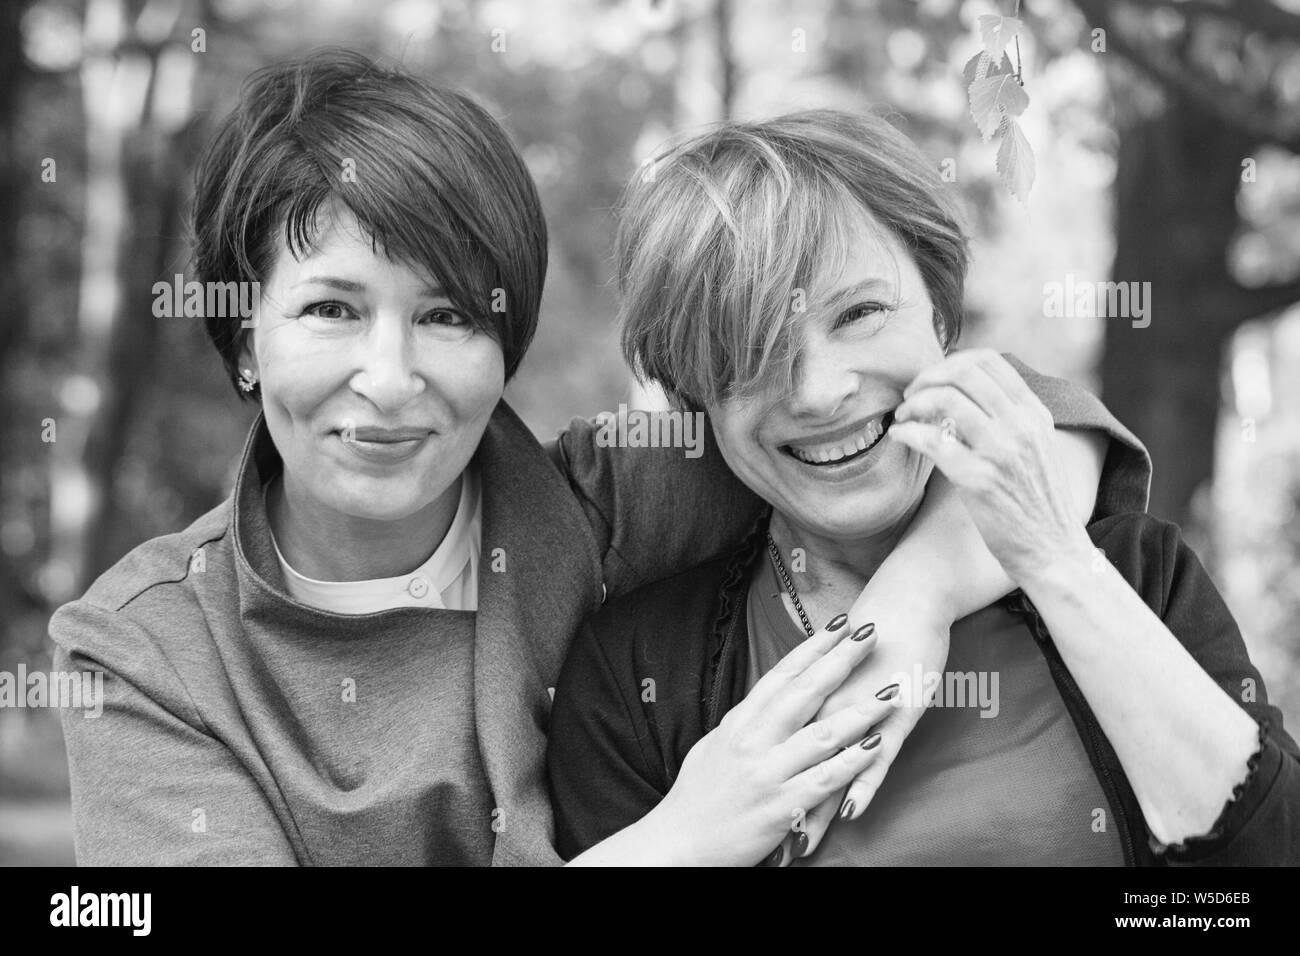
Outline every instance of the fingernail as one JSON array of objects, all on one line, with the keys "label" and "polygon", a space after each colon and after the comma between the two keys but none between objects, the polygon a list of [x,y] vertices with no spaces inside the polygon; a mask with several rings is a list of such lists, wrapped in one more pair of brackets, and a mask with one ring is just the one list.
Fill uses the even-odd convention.
[{"label": "fingernail", "polygon": [[809,844],[809,839],[808,834],[804,831],[799,831],[794,841],[793,850],[793,858],[802,858],[807,852]]},{"label": "fingernail", "polygon": [[881,734],[878,732],[872,734],[863,740],[860,745],[863,750],[869,751],[878,746],[881,740]]},{"label": "fingernail", "polygon": [[833,618],[826,626],[826,629],[830,631],[835,631],[840,629],[847,623],[848,619],[847,614],[841,613]]},{"label": "fingernail", "polygon": [[778,846],[769,856],[762,861],[759,865],[763,867],[772,867],[779,866],[782,860],[784,850],[783,846]]},{"label": "fingernail", "polygon": [[899,692],[900,686],[897,682],[883,688],[875,695],[878,700],[883,701],[887,701],[893,699]]},{"label": "fingernail", "polygon": [[856,630],[852,635],[850,639],[856,642],[860,642],[871,636],[875,632],[875,627],[874,623],[867,623]]},{"label": "fingernail", "polygon": [[851,799],[846,799],[840,811],[839,815],[841,819],[846,820],[851,817],[855,809],[855,802]]}]

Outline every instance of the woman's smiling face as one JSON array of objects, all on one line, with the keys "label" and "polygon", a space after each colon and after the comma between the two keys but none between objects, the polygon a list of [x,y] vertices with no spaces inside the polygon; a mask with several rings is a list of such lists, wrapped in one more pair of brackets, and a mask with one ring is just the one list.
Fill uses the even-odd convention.
[{"label": "woman's smiling face", "polygon": [[407,518],[434,504],[451,487],[473,455],[504,388],[504,357],[498,342],[474,326],[427,274],[378,254],[351,212],[335,204],[321,209],[320,228],[312,249],[299,260],[283,245],[263,284],[260,316],[240,365],[255,370],[268,429],[285,465],[286,480],[305,491],[316,504],[353,517],[392,521]]},{"label": "woman's smiling face", "polygon": [[923,369],[945,356],[937,335],[930,295],[911,255],[895,237],[864,212],[852,235],[854,256],[838,270],[827,270],[807,292],[791,393],[766,389],[707,408],[722,454],[735,475],[795,525],[822,536],[847,541],[870,538],[894,529],[921,499],[931,466],[927,459],[889,437],[887,428],[909,382]]}]

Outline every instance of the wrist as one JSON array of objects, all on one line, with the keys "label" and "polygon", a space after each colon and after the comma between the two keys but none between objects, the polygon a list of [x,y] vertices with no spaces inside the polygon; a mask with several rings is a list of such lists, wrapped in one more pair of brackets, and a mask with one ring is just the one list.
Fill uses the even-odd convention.
[{"label": "wrist", "polygon": [[[952,623],[974,610],[959,608],[967,596],[963,593],[947,593],[939,586],[927,586],[919,574],[911,574],[892,582],[880,575],[873,576],[848,613],[854,627],[870,622],[875,624],[881,634],[933,635],[946,645]],[[954,580],[949,576],[944,582]]]},{"label": "wrist", "polygon": [[670,795],[643,817],[623,832],[633,838],[634,858],[628,863],[639,866],[690,867],[698,864],[692,854],[693,847],[682,836],[689,831],[675,816]]},{"label": "wrist", "polygon": [[1067,538],[1012,573],[1014,582],[1033,599],[1036,594],[1045,597],[1067,592],[1110,568],[1110,563],[1101,549],[1097,548],[1084,530],[1080,528],[1077,533],[1070,534]]},{"label": "wrist", "polygon": [[881,593],[916,594],[918,582],[928,582],[919,601],[910,602],[908,610],[921,617],[930,625],[947,629],[957,621],[987,606],[1011,591],[1015,585],[987,546],[981,533],[951,483],[937,469],[930,477],[920,509],[890,558],[885,561],[876,577],[885,572],[893,579],[880,582]]}]

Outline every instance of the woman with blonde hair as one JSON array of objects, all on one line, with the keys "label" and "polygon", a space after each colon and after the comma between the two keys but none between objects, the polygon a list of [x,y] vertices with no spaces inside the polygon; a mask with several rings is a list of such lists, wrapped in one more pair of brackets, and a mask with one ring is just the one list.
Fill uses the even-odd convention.
[{"label": "woman with blonde hair", "polygon": [[[1052,435],[1053,417],[1006,358],[988,350],[957,351],[966,245],[945,186],[910,140],[878,117],[812,110],[764,122],[725,124],[670,148],[656,160],[655,175],[632,185],[621,211],[617,257],[627,358],[683,406],[706,410],[726,464],[769,508],[746,542],[729,554],[612,600],[590,619],[573,646],[556,693],[549,766],[561,854],[572,855],[677,799],[678,782],[707,754],[722,757],[768,746],[745,725],[745,694],[778,671],[783,657],[879,572],[940,471],[952,482],[1014,592],[954,624],[945,674],[901,670],[879,697],[911,706],[935,698],[909,737],[886,733],[873,744],[893,758],[870,800],[846,800],[820,846],[804,845],[803,862],[818,864],[1295,864],[1300,861],[1300,752],[1268,697],[1224,601],[1174,526],[1132,510],[1080,522]],[[638,693],[647,680],[674,692],[651,703]],[[834,729],[813,723],[807,732],[830,739]],[[922,574],[912,586],[923,592],[938,576]],[[746,862],[761,860],[765,847],[756,840]],[[774,822],[767,843],[784,837]]]}]

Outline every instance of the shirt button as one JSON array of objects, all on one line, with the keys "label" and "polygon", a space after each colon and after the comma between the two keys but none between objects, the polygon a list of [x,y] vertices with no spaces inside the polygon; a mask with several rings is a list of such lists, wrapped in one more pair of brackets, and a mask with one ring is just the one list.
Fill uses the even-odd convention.
[{"label": "shirt button", "polygon": [[408,587],[408,593],[415,599],[422,599],[428,594],[430,587],[428,580],[423,577],[417,577],[410,580]]}]

